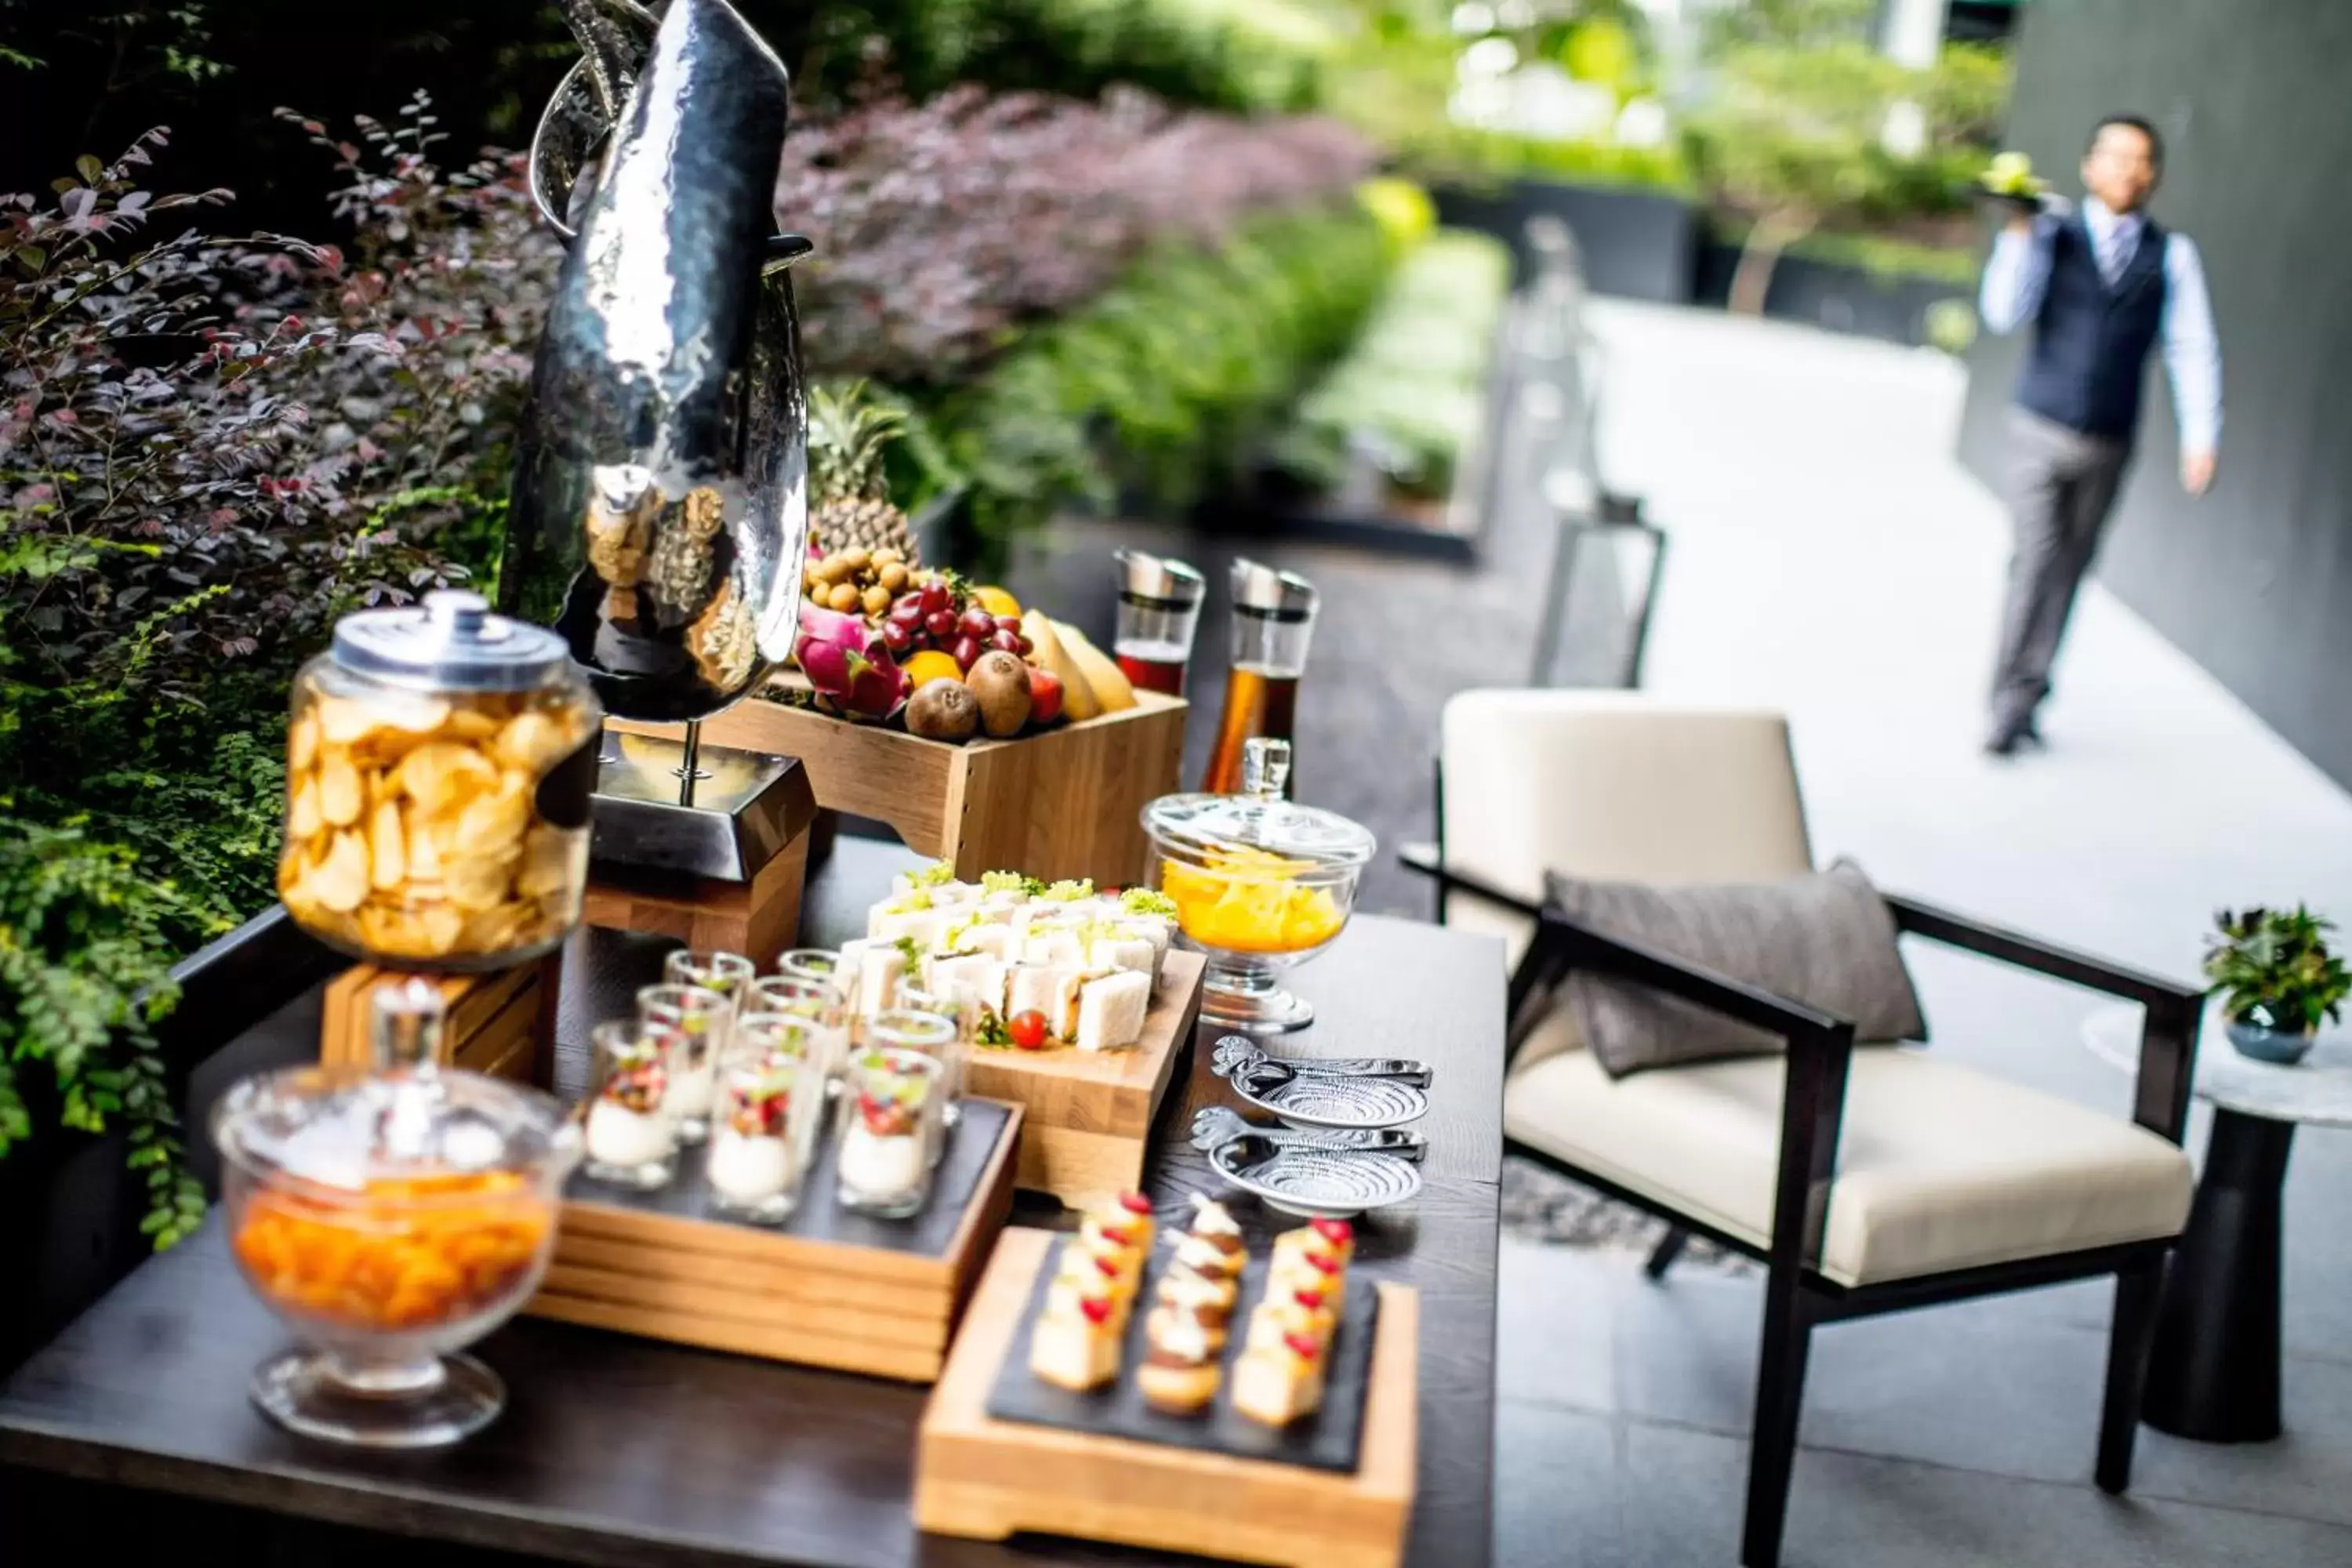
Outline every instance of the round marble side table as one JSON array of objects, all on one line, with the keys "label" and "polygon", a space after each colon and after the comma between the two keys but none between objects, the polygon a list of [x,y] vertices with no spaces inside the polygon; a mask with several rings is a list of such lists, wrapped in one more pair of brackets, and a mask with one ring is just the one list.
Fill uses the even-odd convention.
[{"label": "round marble side table", "polygon": [[[2142,1417],[2158,1430],[2206,1442],[2269,1440],[2280,1433],[2282,1188],[2296,1125],[2352,1127],[2352,1038],[2341,1030],[2326,1030],[2302,1063],[2287,1068],[2246,1058],[2229,1041],[2219,1005],[2209,1005],[2200,1035],[2193,1092],[2216,1109],[2207,1152],[2188,1225],[2166,1270]],[[2129,1005],[2101,1008],[2084,1023],[2084,1041],[2097,1056],[2127,1072],[2137,1069],[2141,1024],[2140,1009]]]}]

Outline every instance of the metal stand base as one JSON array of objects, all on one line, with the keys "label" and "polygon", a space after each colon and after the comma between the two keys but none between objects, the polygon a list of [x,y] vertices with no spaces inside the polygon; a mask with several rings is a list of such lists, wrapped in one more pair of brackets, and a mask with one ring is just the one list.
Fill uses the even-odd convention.
[{"label": "metal stand base", "polygon": [[623,868],[749,884],[785,847],[806,833],[816,813],[813,789],[798,760],[700,744],[698,725],[688,724],[684,741],[607,731],[603,739],[593,811],[593,863],[599,868]]},{"label": "metal stand base", "polygon": [[2142,1418],[2160,1431],[2199,1441],[2230,1443],[2268,1440],[2280,1435],[2282,1189],[2294,1127],[2293,1123],[2218,1109],[2191,1215],[2166,1274]]}]

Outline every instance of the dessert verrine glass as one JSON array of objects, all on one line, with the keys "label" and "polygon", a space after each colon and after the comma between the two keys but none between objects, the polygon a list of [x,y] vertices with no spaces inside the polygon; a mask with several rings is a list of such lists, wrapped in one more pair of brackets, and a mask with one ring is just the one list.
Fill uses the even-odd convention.
[{"label": "dessert verrine glass", "polygon": [[779,977],[825,983],[845,990],[840,954],[834,950],[817,949],[795,949],[784,952],[778,959],[776,973]]},{"label": "dessert verrine glass", "polygon": [[[917,1051],[938,1058],[941,1066],[940,1122],[944,1129],[959,1123],[971,1037],[965,1026],[966,1006],[911,984],[901,989],[900,1006],[885,1011],[868,1024],[866,1038],[869,1044]],[[944,1149],[944,1138],[932,1150],[934,1162]]]},{"label": "dessert verrine glass", "polygon": [[761,1223],[781,1223],[796,1208],[824,1100],[824,1075],[814,1054],[806,1021],[785,1015],[755,1013],[739,1016],[732,1052],[719,1068],[718,1100],[706,1167],[711,1204],[719,1210]]},{"label": "dessert verrine glass", "polygon": [[746,991],[741,1005],[747,1012],[784,1015],[793,1019],[807,1032],[813,1062],[829,1093],[836,1091],[836,1080],[848,1054],[849,1023],[846,1003],[839,986],[830,982],[781,974],[756,979]]},{"label": "dessert verrine glass", "polygon": [[930,1194],[933,1144],[938,1141],[942,1070],[939,1058],[909,1049],[868,1046],[853,1055],[842,1102],[836,1155],[836,1191],[842,1206],[886,1218],[906,1218],[920,1211]]},{"label": "dessert verrine glass", "polygon": [[458,1352],[504,1322],[534,1290],[552,1250],[562,1184],[579,1156],[579,1137],[552,1097],[505,1080],[437,1066],[443,1004],[432,985],[415,980],[379,988],[374,998],[375,1064],[289,1068],[241,1081],[214,1110],[210,1129],[223,1157],[224,1204],[235,1257],[255,1291],[306,1342],[256,1369],[250,1396],[271,1419],[299,1434],[331,1441],[392,1449],[454,1442],[494,1419],[506,1400],[501,1380],[479,1361]]},{"label": "dessert verrine glass", "polygon": [[605,1021],[592,1030],[592,1072],[589,1093],[580,1115],[585,1157],[583,1172],[591,1180],[634,1190],[651,1190],[667,1185],[674,1174],[677,1129],[672,1109],[672,1060],[685,1050],[686,1036],[672,1026],[638,1017]]},{"label": "dessert verrine glass", "polygon": [[725,1052],[736,1005],[728,994],[693,984],[666,984],[643,987],[635,994],[639,1019],[666,1026],[680,1035],[669,1059],[667,1105],[681,1143],[698,1144],[707,1135],[718,1063]]},{"label": "dessert verrine glass", "polygon": [[757,967],[749,957],[729,952],[679,949],[666,954],[662,979],[668,984],[698,986],[722,994],[740,1005],[744,990],[757,975]]},{"label": "dessert verrine glass", "polygon": [[1175,904],[1179,935],[1206,956],[1202,1017],[1247,1031],[1279,1032],[1302,1027],[1313,1019],[1312,1006],[1280,985],[1282,973],[1319,951],[1338,936],[1350,915],[1362,868],[1377,848],[1372,832],[1343,816],[1283,799],[1289,750],[1286,742],[1254,740],[1247,753],[1250,793],[1243,795],[1189,794],[1160,797],[1143,810],[1141,821],[1153,844],[1150,881]]}]

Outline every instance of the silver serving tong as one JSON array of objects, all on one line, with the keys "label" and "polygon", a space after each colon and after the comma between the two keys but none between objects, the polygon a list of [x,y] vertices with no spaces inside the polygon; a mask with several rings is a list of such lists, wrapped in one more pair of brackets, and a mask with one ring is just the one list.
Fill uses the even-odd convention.
[{"label": "silver serving tong", "polygon": [[1225,1107],[1205,1107],[1196,1114],[1192,1126],[1192,1146],[1212,1154],[1234,1142],[1244,1146],[1234,1152],[1252,1169],[1286,1150],[1301,1149],[1330,1152],[1373,1152],[1392,1154],[1418,1163],[1425,1158],[1428,1140],[1421,1134],[1400,1130],[1310,1131],[1259,1126]]},{"label": "silver serving tong", "polygon": [[1310,1058],[1271,1056],[1247,1037],[1237,1034],[1223,1037],[1213,1050],[1212,1068],[1216,1076],[1250,1081],[1254,1086],[1277,1086],[1300,1077],[1375,1079],[1391,1079],[1422,1089],[1430,1088],[1433,1075],[1428,1064],[1406,1058]]}]

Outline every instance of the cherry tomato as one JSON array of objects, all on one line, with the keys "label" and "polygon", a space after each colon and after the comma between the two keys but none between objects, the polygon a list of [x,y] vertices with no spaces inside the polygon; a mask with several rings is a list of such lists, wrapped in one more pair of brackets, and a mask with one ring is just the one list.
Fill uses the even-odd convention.
[{"label": "cherry tomato", "polygon": [[1040,1010],[1029,1009],[1016,1014],[1007,1020],[1007,1028],[1013,1044],[1020,1048],[1033,1050],[1043,1048],[1046,1041],[1047,1019]]}]

